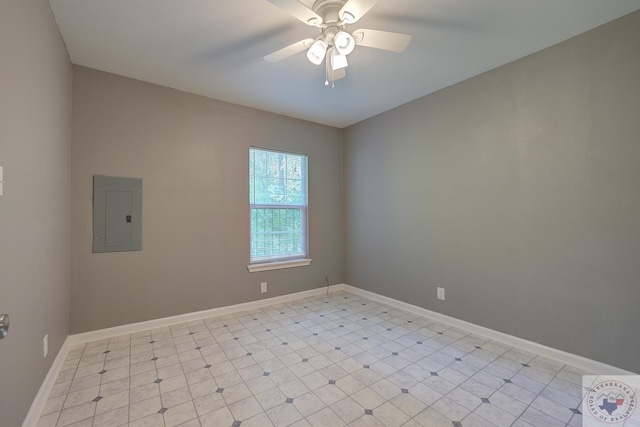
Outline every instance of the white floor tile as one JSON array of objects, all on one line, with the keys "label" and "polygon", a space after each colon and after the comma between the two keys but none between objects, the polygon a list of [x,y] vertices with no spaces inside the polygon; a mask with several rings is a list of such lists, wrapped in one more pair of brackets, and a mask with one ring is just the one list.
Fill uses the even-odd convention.
[{"label": "white floor tile", "polygon": [[351,294],[339,292],[256,309],[79,345],[70,350],[41,415],[38,427],[88,426],[97,427],[145,426],[158,427],[272,427],[394,426],[515,427],[580,426],[581,416],[570,409],[580,408],[582,371],[526,351],[496,342]]}]

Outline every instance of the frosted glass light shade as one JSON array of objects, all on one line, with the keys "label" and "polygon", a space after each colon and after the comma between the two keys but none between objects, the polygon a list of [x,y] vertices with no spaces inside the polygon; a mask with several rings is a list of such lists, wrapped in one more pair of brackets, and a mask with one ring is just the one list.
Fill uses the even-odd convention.
[{"label": "frosted glass light shade", "polygon": [[345,56],[349,54],[354,50],[355,46],[355,41],[353,37],[348,33],[344,31],[340,31],[335,34],[334,39],[334,45],[339,54]]},{"label": "frosted glass light shade", "polygon": [[346,55],[342,55],[336,50],[332,50],[330,55],[331,61],[331,69],[335,71],[336,70],[347,67],[348,63]]},{"label": "frosted glass light shade", "polygon": [[307,51],[307,57],[311,63],[316,65],[320,65],[324,59],[328,47],[327,43],[323,40],[319,40],[321,39],[315,41]]}]

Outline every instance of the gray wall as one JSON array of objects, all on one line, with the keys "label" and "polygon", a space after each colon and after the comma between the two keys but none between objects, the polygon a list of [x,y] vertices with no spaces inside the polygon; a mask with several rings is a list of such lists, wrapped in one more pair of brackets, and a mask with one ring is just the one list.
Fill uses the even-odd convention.
[{"label": "gray wall", "polygon": [[[342,143],[340,130],[226,103],[82,67],[74,67],[71,208],[71,265],[70,330],[75,333],[261,299],[325,286],[325,275],[332,284],[343,282],[342,223]],[[299,152],[309,155],[310,254],[313,261],[311,266],[249,274],[248,150],[250,145]],[[94,174],[143,178],[143,251],[92,254],[92,178]],[[269,292],[261,295],[259,283],[267,280]]]},{"label": "gray wall", "polygon": [[[48,3],[44,0],[1,0],[0,5],[0,165],[4,167],[4,194],[0,199],[0,313],[10,313],[11,327],[8,336],[0,342],[0,423],[4,426],[20,426],[68,332],[69,236],[69,154],[71,123],[72,67]],[[43,359],[43,336],[49,335],[49,356]]]},{"label": "gray wall", "polygon": [[[500,331],[640,373],[640,100],[640,11],[555,46],[433,94],[346,129],[344,137],[345,203],[345,279],[346,283]],[[436,300],[436,286],[446,287],[447,301]]]}]

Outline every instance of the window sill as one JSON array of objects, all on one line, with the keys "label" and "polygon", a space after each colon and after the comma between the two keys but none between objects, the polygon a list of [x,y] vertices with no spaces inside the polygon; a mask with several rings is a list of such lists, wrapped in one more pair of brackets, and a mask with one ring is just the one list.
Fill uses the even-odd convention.
[{"label": "window sill", "polygon": [[279,261],[273,262],[254,264],[248,265],[249,272],[258,272],[279,269],[307,266],[311,264],[312,259],[297,259],[295,260]]}]

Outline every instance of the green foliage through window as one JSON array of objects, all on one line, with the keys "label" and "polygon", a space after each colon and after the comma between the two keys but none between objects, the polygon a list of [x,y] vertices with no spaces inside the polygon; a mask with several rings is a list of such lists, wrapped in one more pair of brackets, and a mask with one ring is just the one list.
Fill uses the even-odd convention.
[{"label": "green foliage through window", "polygon": [[251,263],[307,257],[307,157],[303,155],[250,148],[250,176],[251,242]]}]

